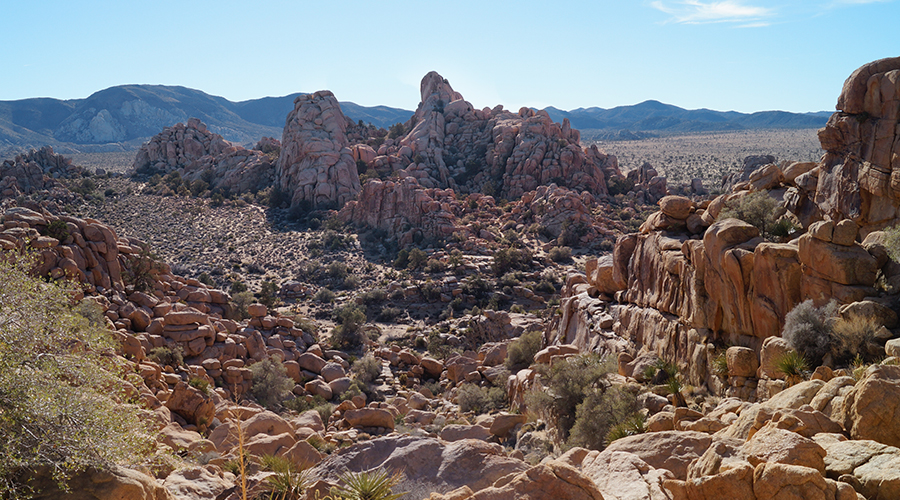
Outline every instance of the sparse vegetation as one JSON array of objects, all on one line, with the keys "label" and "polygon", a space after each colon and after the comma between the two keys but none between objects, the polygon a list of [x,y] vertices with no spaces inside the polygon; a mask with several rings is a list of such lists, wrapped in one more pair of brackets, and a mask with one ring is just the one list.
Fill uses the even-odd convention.
[{"label": "sparse vegetation", "polygon": [[114,345],[110,332],[102,327],[92,326],[88,320],[72,310],[71,299],[74,290],[46,283],[27,274],[25,263],[11,264],[0,258],[0,319],[0,379],[0,473],[0,498],[23,498],[32,493],[23,481],[31,474],[44,475],[63,487],[71,475],[92,467],[139,463],[150,451],[148,444],[154,441],[150,429],[142,424],[136,407],[118,403],[126,397],[118,388],[116,368],[104,352]]},{"label": "sparse vegetation", "polygon": [[464,384],[459,388],[458,397],[457,395],[460,411],[467,412],[474,412],[477,414],[487,413],[491,411],[499,409],[506,405],[506,398],[505,389],[498,387],[483,387],[473,384]]},{"label": "sparse vegetation", "polygon": [[284,366],[279,359],[267,358],[250,366],[253,376],[253,384],[251,388],[251,393],[262,406],[269,408],[278,407],[294,387],[294,382],[288,377]]},{"label": "sparse vegetation", "polygon": [[542,335],[540,331],[530,331],[522,334],[519,338],[511,341],[507,349],[507,357],[505,365],[510,372],[515,373],[522,369],[527,368],[533,362],[535,354],[541,349],[542,341]]}]

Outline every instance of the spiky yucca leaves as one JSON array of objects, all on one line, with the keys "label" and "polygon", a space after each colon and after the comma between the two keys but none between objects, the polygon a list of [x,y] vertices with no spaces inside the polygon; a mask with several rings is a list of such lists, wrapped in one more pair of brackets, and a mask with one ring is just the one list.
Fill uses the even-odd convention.
[{"label": "spiky yucca leaves", "polygon": [[331,500],[394,500],[402,497],[406,493],[393,493],[392,489],[403,480],[403,476],[398,472],[391,474],[381,468],[373,471],[366,471],[355,473],[349,473],[340,477],[344,485],[332,489],[329,496]]},{"label": "spiky yucca leaves", "polygon": [[273,472],[274,475],[267,477],[267,483],[269,490],[269,500],[297,500],[301,498],[304,491],[309,485],[309,481],[306,469],[302,470],[290,460],[284,458],[271,455],[263,455],[259,460],[261,467],[265,470]]},{"label": "spiky yucca leaves", "polygon": [[788,350],[775,360],[775,365],[778,371],[784,374],[788,385],[793,385],[803,380],[806,376],[809,369],[809,365],[803,355],[794,350]]}]

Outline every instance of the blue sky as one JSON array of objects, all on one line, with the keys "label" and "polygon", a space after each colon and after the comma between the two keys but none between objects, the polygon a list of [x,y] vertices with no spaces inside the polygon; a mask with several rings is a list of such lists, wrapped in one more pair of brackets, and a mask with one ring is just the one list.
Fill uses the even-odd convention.
[{"label": "blue sky", "polygon": [[597,106],[606,108],[654,99],[683,107],[749,112],[776,109],[798,112],[832,110],[844,80],[857,67],[875,59],[898,56],[897,24],[900,19],[900,0],[824,0],[820,1],[710,0],[518,1],[262,1],[82,1],[0,0],[5,47],[0,52],[0,101],[33,97],[82,98],[109,86],[134,83],[181,85],[236,100],[329,89],[341,100],[414,109],[419,99],[418,81],[431,69],[439,72],[476,107],[554,106],[563,109]]}]

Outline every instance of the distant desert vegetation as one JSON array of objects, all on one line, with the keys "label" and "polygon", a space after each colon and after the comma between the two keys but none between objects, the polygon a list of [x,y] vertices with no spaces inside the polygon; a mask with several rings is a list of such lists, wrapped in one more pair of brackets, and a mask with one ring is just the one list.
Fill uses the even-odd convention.
[{"label": "distant desert vegetation", "polygon": [[714,190],[719,187],[723,176],[741,167],[744,157],[751,155],[774,155],[777,161],[817,161],[823,153],[815,129],[775,130],[770,129],[672,136],[629,141],[592,141],[587,144],[596,144],[607,152],[617,156],[620,168],[624,173],[639,166],[644,162],[648,162],[667,178],[669,185],[688,184],[692,178],[701,178],[708,189]]},{"label": "distant desert vegetation", "polygon": [[[743,158],[750,155],[774,155],[777,160],[802,161],[817,161],[822,153],[815,129],[794,130],[757,130],[672,136],[629,141],[585,141],[585,146],[595,143],[607,152],[617,156],[621,170],[626,172],[648,162],[663,175],[667,176],[670,185],[687,184],[693,178],[701,178],[708,189],[718,188],[723,176],[736,170],[742,163]],[[113,172],[124,172],[131,167],[136,151],[127,152],[81,153],[69,155],[75,164],[92,168],[101,168]]]}]

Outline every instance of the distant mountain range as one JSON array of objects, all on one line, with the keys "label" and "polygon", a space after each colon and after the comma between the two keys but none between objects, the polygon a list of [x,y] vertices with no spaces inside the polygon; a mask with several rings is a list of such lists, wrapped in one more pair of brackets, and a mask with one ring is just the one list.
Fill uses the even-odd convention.
[{"label": "distant mountain range", "polygon": [[552,107],[544,108],[556,122],[568,117],[574,128],[581,130],[585,138],[593,136],[607,137],[611,139],[636,139],[652,135],[661,135],[755,129],[794,129],[819,128],[825,125],[832,112],[824,111],[809,113],[793,113],[781,111],[765,111],[747,114],[733,111],[724,112],[706,109],[690,110],[652,100],[648,100],[635,105],[614,107],[609,109],[593,107],[564,111]]},{"label": "distant mountain range", "polygon": [[[62,100],[47,98],[0,101],[0,151],[10,152],[50,144],[62,152],[115,151],[134,149],[164,128],[197,116],[214,131],[234,142],[252,144],[264,135],[280,138],[285,119],[299,93],[289,95],[234,102],[196,90],[178,86],[145,85],[124,85],[101,90],[84,99]],[[816,128],[824,126],[831,112],[799,113],[768,111],[749,114],[708,110],[688,110],[656,101],[646,101],[640,104],[605,109],[593,107],[565,111],[550,107],[545,109],[556,122],[568,117],[572,126],[585,132],[584,137],[631,139],[650,135],[766,128]],[[351,119],[386,127],[409,119],[413,111],[383,106],[367,107],[350,102],[341,102],[342,111]]]}]

